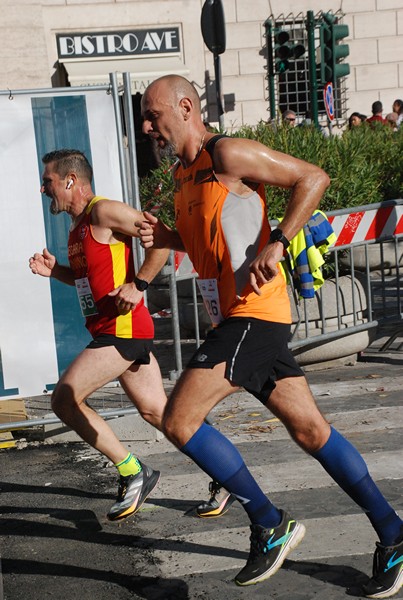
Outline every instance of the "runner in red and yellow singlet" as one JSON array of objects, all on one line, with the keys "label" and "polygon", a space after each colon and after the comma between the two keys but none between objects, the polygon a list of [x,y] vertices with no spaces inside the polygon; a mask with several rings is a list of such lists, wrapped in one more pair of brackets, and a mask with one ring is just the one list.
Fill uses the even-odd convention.
[{"label": "runner in red and yellow singlet", "polygon": [[117,499],[106,515],[111,520],[119,520],[137,512],[159,481],[159,472],[140,462],[121,442],[108,423],[86,402],[92,393],[111,381],[119,380],[124,391],[147,422],[160,429],[164,409],[167,401],[158,365],[153,353],[153,323],[143,298],[143,292],[167,260],[167,250],[148,253],[138,273],[134,272],[132,238],[137,235],[133,222],[143,219],[142,213],[121,202],[95,196],[92,187],[92,167],[83,153],[73,149],[61,149],[46,154],[42,159],[44,166],[41,189],[51,200],[50,209],[53,215],[65,211],[72,219],[68,243],[69,266],[59,264],[46,247],[42,253],[35,253],[29,261],[32,272],[76,287],[80,309],[93,339],[63,372],[52,394],[52,407],[55,414],[84,440],[114,463],[120,476]]}]

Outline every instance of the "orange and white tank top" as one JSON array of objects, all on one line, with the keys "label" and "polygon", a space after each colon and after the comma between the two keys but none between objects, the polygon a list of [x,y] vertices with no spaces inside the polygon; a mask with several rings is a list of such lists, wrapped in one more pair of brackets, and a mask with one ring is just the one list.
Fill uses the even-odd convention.
[{"label": "orange and white tank top", "polygon": [[217,324],[223,319],[230,317],[249,317],[281,323],[291,323],[291,309],[284,278],[280,273],[270,282],[261,287],[261,297],[255,293],[249,283],[249,265],[267,243],[270,235],[270,225],[267,217],[264,190],[265,186],[261,185],[247,197],[239,196],[231,191],[215,177],[212,159],[205,147],[193,164],[185,169],[179,163],[174,173],[175,189],[175,214],[176,226],[190,259],[200,278],[199,288],[204,287],[202,294],[213,324]]}]

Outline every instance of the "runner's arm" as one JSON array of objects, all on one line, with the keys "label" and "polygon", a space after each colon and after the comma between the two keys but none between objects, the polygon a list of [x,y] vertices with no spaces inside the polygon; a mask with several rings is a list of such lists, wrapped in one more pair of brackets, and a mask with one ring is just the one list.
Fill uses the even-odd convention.
[{"label": "runner's arm", "polygon": [[139,237],[138,230],[134,222],[143,222],[145,218],[142,212],[122,202],[113,200],[99,200],[94,206],[91,212],[91,222],[93,226],[108,229],[115,233],[119,233],[133,237]]},{"label": "runner's arm", "polygon": [[36,252],[29,260],[29,266],[33,274],[38,274],[44,277],[52,277],[63,283],[70,285],[74,285],[74,274],[70,267],[61,265],[57,262],[56,257],[49,252],[47,248],[45,248],[42,254]]},{"label": "runner's arm", "polygon": [[161,270],[166,263],[170,252],[169,248],[165,248],[161,249],[157,248],[147,248],[145,251],[145,258],[137,274],[137,277],[150,283]]},{"label": "runner's arm", "polygon": [[138,234],[141,240],[142,245],[146,248],[172,249],[179,251],[185,251],[183,243],[178,232],[172,229],[166,225],[156,217],[147,212],[144,212],[144,220],[135,223],[136,227],[138,227]]},{"label": "runner's arm", "polygon": [[281,224],[281,229],[288,240],[292,239],[308,221],[319,204],[330,182],[328,175],[318,166],[277,151],[271,149],[256,141],[242,138],[223,138],[216,143],[214,154],[215,171],[219,179],[223,179],[233,192],[232,185],[242,182],[246,185],[251,182],[267,184],[276,187],[291,189],[291,194]]},{"label": "runner's arm", "polygon": [[[287,239],[291,240],[304,226],[318,206],[323,195],[330,182],[328,175],[321,169],[315,165],[271,149],[256,141],[237,138],[223,138],[216,143],[214,154],[215,171],[218,178],[231,190],[243,195],[249,190],[253,188],[253,184],[260,183],[292,190],[280,227]],[[278,263],[282,256],[284,248],[282,242],[268,243],[259,255],[249,264],[250,274],[250,284],[256,293],[260,294],[260,286],[272,280],[278,272]]]}]

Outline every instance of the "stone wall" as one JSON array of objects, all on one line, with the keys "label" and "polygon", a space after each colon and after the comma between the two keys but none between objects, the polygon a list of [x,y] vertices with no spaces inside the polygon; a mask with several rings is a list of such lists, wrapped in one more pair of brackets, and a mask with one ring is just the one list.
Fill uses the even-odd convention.
[{"label": "stone wall", "polygon": [[[262,51],[264,43],[264,22],[271,13],[276,17],[282,14],[305,15],[307,10],[331,10],[335,12],[342,9],[350,29],[350,57],[351,73],[348,79],[348,109],[370,115],[372,101],[380,99],[383,103],[385,113],[390,111],[394,98],[403,97],[403,0],[328,0],[327,5],[321,0],[254,0],[253,5],[247,0],[223,0],[226,22],[227,51],[221,56],[224,94],[234,94],[234,107],[225,116],[226,128],[237,128],[244,124],[253,125],[268,116],[268,109],[265,61]],[[183,36],[183,59],[192,79],[200,90],[204,106],[207,102],[205,86],[206,76],[214,80],[213,56],[204,45],[199,24],[201,10],[204,0],[87,0],[85,4],[78,0],[1,0],[2,16],[0,23],[1,46],[0,55],[0,90],[41,88],[52,87],[57,59],[55,35],[62,32],[170,24],[180,25]],[[214,98],[214,89],[209,89],[208,99]]]}]

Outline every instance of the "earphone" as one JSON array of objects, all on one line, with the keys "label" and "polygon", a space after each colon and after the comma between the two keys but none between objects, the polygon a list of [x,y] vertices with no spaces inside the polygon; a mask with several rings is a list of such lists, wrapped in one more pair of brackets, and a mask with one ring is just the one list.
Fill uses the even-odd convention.
[{"label": "earphone", "polygon": [[73,184],[73,180],[71,178],[67,184],[66,189],[70,189],[71,188]]}]

